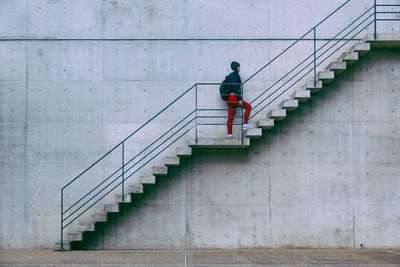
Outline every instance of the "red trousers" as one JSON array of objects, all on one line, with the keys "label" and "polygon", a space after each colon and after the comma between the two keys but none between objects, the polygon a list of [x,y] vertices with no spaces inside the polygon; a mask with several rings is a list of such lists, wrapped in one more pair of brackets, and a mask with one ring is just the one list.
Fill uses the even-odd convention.
[{"label": "red trousers", "polygon": [[[227,124],[228,134],[232,134],[232,125],[234,117],[236,112],[236,108],[238,107],[242,107],[234,94],[230,94],[228,100],[227,99],[228,111],[228,117]],[[247,124],[250,114],[251,109],[252,107],[247,102],[243,101],[242,101],[244,109],[245,109],[244,116],[244,124]]]}]

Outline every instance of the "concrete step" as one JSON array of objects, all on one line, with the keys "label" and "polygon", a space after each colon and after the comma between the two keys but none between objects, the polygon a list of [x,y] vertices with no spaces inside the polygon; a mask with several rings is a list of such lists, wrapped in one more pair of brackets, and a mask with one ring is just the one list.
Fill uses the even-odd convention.
[{"label": "concrete step", "polygon": [[334,72],[332,71],[322,71],[318,72],[318,80],[322,81],[323,84],[328,84],[334,80],[335,76]]},{"label": "concrete step", "polygon": [[369,53],[371,48],[370,43],[357,43],[350,48],[350,52],[356,52],[358,53],[358,57],[361,57],[368,53]]},{"label": "concrete step", "polygon": [[354,63],[358,61],[358,53],[356,52],[345,52],[340,56],[338,61],[345,61],[347,66],[353,65]]},{"label": "concrete step", "polygon": [[90,232],[95,231],[95,225],[92,223],[80,223],[79,226],[79,231],[84,232]]},{"label": "concrete step", "polygon": [[82,233],[83,232],[74,232],[70,233],[67,233],[68,240],[71,241],[81,241],[83,240]]},{"label": "concrete step", "polygon": [[274,109],[272,110],[268,113],[268,117],[273,119],[276,120],[282,120],[286,118],[286,109]]},{"label": "concrete step", "polygon": [[322,91],[323,86],[322,81],[317,81],[315,85],[313,81],[307,81],[306,84],[303,85],[303,90],[308,90],[312,93],[316,93],[320,91],[321,89]]},{"label": "concrete step", "polygon": [[250,139],[248,138],[243,138],[243,144],[241,138],[198,138],[196,144],[195,141],[192,141],[188,144],[192,147],[201,148],[244,148],[249,146],[250,144]]},{"label": "concrete step", "polygon": [[300,102],[306,102],[311,97],[310,92],[309,90],[299,90],[295,91],[292,95],[292,97],[296,99]]},{"label": "concrete step", "polygon": [[288,99],[290,100],[286,100],[281,103],[280,106],[282,109],[286,109],[288,111],[293,111],[297,109],[298,107],[298,100],[296,99]]},{"label": "concrete step", "polygon": [[177,156],[180,157],[191,157],[192,155],[192,151],[191,147],[181,147],[177,148]]},{"label": "concrete step", "polygon": [[96,214],[92,215],[92,222],[96,223],[97,222],[106,222],[107,220],[107,215],[103,213],[99,213],[101,214]]},{"label": "concrete step", "polygon": [[166,176],[168,173],[168,168],[165,166],[153,166],[152,171],[153,175],[158,176]]},{"label": "concrete step", "polygon": [[346,62],[344,61],[340,61],[342,62],[333,62],[328,65],[326,69],[328,71],[333,71],[335,75],[338,75],[342,73],[346,70]]},{"label": "concrete step", "polygon": [[63,249],[61,249],[61,242],[57,242],[55,248],[55,250],[61,251],[61,250],[65,251],[63,250],[69,251],[67,250],[71,250],[71,245],[69,241],[63,241]]},{"label": "concrete step", "polygon": [[140,179],[142,184],[156,184],[156,177],[153,175],[148,175],[146,176],[142,176]]},{"label": "concrete step", "polygon": [[104,205],[104,212],[107,213],[118,213],[119,211],[119,204],[107,204],[109,205]]},{"label": "concrete step", "polygon": [[141,184],[136,184],[134,185],[129,185],[128,188],[128,192],[131,194],[142,194],[143,192],[143,185]]},{"label": "concrete step", "polygon": [[400,34],[398,33],[377,33],[376,38],[375,38],[374,34],[369,34],[365,36],[362,40],[362,42],[371,44],[371,48],[400,48]]},{"label": "concrete step", "polygon": [[166,157],[164,161],[164,164],[167,166],[178,166],[180,165],[180,161],[179,157]]},{"label": "concrete step", "polygon": [[253,139],[254,137],[254,139],[259,138],[262,136],[262,129],[260,128],[249,128],[251,129],[246,129],[245,132],[245,136]]},{"label": "concrete step", "polygon": [[126,194],[125,193],[124,198],[122,198],[122,194],[116,194],[116,202],[119,203],[131,203],[131,196],[130,194]]},{"label": "concrete step", "polygon": [[263,118],[257,121],[257,127],[267,130],[272,129],[274,126],[274,119],[266,118],[267,119]]}]

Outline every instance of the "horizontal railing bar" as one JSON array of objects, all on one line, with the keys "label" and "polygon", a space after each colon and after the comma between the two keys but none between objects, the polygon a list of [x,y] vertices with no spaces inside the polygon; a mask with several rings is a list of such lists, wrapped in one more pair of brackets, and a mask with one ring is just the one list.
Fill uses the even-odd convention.
[{"label": "horizontal railing bar", "polygon": [[384,11],[380,12],[377,11],[376,13],[379,14],[399,14],[400,12],[400,11],[388,11],[382,12]]},{"label": "horizontal railing bar", "polygon": [[[14,38],[0,37],[0,42],[13,42],[17,41],[38,42],[52,42],[75,41],[106,41],[104,42],[113,41],[117,41],[115,42],[124,41],[138,42],[145,41],[166,41],[164,42],[173,41],[294,41],[298,38],[289,38],[291,37],[285,38],[189,38],[167,39],[156,39],[152,38],[148,39],[134,38],[112,38],[114,39],[108,38]],[[309,41],[314,39],[312,37],[308,39],[302,39],[305,41]],[[128,80],[131,81],[144,81],[140,79],[136,79],[134,80]],[[324,38],[320,38],[317,40],[325,40]],[[103,79],[107,82],[109,80]]]},{"label": "horizontal railing bar", "polygon": [[200,119],[211,118],[241,118],[245,116],[236,115],[238,116],[198,116],[196,117]]},{"label": "horizontal railing bar", "polygon": [[376,21],[400,21],[400,19],[376,19]]},{"label": "horizontal railing bar", "polygon": [[[197,85],[220,85],[224,83],[220,83],[214,82],[216,83],[212,82],[208,82],[210,83],[197,83]],[[226,83],[224,84],[231,85],[239,85],[242,83]]]},{"label": "horizontal railing bar", "polygon": [[[90,201],[99,194],[103,191],[122,176],[122,174],[121,174],[103,188],[79,207],[65,218],[64,220],[66,220],[79,210]],[[193,118],[192,120],[187,123],[176,132],[167,139],[163,141],[160,145],[155,148],[147,155],[142,158],[132,166],[125,171],[125,173],[129,171],[138,164],[145,158],[148,156],[166,142],[172,137],[185,127],[196,118]],[[103,183],[104,182],[100,183],[103,184]]]},{"label": "horizontal railing bar", "polygon": [[166,149],[173,144],[178,140],[192,129],[195,127],[193,126],[190,128],[180,136],[177,138],[170,144],[156,155],[148,161],[145,163],[138,169],[133,173],[120,182],[105,194],[90,206],[82,212],[71,221],[62,228],[64,228],[68,226],[74,221],[78,218],[89,209],[99,202],[102,199],[116,188],[131,177],[134,174],[146,165],[152,160]]},{"label": "horizontal railing bar", "polygon": [[[197,125],[205,126],[209,125],[207,126],[223,125],[228,125],[225,123],[198,123]],[[233,124],[229,124],[232,125],[242,125],[242,123],[231,123]]]},{"label": "horizontal railing bar", "polygon": [[196,109],[201,112],[202,111],[222,111],[235,110],[233,109],[223,108],[219,109],[215,108],[216,109]]},{"label": "horizontal railing bar", "polygon": [[105,179],[99,184],[79,200],[77,201],[66,210],[62,213],[66,213],[78,203],[88,196],[100,186],[110,179],[113,176],[118,172],[122,170],[122,168],[123,168],[135,159],[150,147],[155,143],[157,142],[167,134],[174,129],[181,123],[185,120],[195,112],[195,109],[194,111],[190,113],[184,118],[167,131],[161,136],[148,146],[140,152],[137,155],[127,162],[117,170]]},{"label": "horizontal railing bar", "polygon": [[377,4],[376,7],[400,7],[400,5],[398,4]]}]

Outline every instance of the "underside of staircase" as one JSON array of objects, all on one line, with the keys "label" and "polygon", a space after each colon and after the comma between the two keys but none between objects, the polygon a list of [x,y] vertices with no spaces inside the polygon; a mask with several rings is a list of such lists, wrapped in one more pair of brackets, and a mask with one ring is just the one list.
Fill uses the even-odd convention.
[{"label": "underside of staircase", "polygon": [[[240,138],[199,138],[188,143],[187,146],[177,148],[174,156],[165,157],[163,166],[152,166],[151,175],[140,177],[140,183],[131,184],[127,184],[127,191],[126,195],[116,194],[114,204],[104,205],[103,212],[91,215],[91,220],[84,223],[79,223],[79,231],[67,233],[67,239],[63,241],[62,250],[68,250],[73,249],[74,243],[82,241],[85,237],[85,233],[96,231],[96,224],[101,223],[107,223],[108,217],[111,213],[116,214],[120,212],[122,203],[133,203],[135,195],[140,195],[144,193],[144,185],[156,185],[156,177],[161,176],[166,176],[168,173],[168,167],[179,166],[181,162],[181,158],[192,156],[192,149],[197,148],[212,149],[221,148],[225,149],[230,148],[246,148],[250,146],[251,139],[256,138],[261,138],[264,130],[271,130],[275,125],[275,121],[284,120],[289,112],[295,111],[301,103],[305,102],[312,97],[313,94],[325,89],[326,85],[331,82],[348,69],[348,67],[356,63],[360,58],[368,53],[374,48],[389,47],[389,48],[400,47],[400,35],[392,34],[377,34],[376,40],[374,34],[369,34],[359,42],[353,45],[348,51],[344,52],[335,60],[328,65],[325,70],[318,73],[316,82],[312,81],[304,81],[302,86],[292,93],[290,98],[283,101],[279,104],[279,108],[270,110],[263,114],[262,118],[250,124],[253,128],[245,130],[243,140]],[[61,241],[56,244],[56,250],[61,250]]]}]

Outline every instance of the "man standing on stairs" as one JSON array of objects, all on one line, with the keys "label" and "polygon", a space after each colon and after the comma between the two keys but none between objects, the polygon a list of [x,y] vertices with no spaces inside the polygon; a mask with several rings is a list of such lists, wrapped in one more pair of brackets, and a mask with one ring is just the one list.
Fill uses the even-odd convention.
[{"label": "man standing on stairs", "polygon": [[241,91],[241,79],[239,75],[240,69],[240,63],[233,61],[231,64],[231,68],[233,71],[228,77],[228,83],[231,83],[230,88],[230,93],[227,101],[228,111],[227,130],[228,128],[228,138],[233,138],[232,129],[232,125],[236,110],[237,107],[242,107],[245,109],[244,116],[244,122],[243,129],[252,128],[247,124],[250,115],[251,107],[248,103],[242,100]]}]

